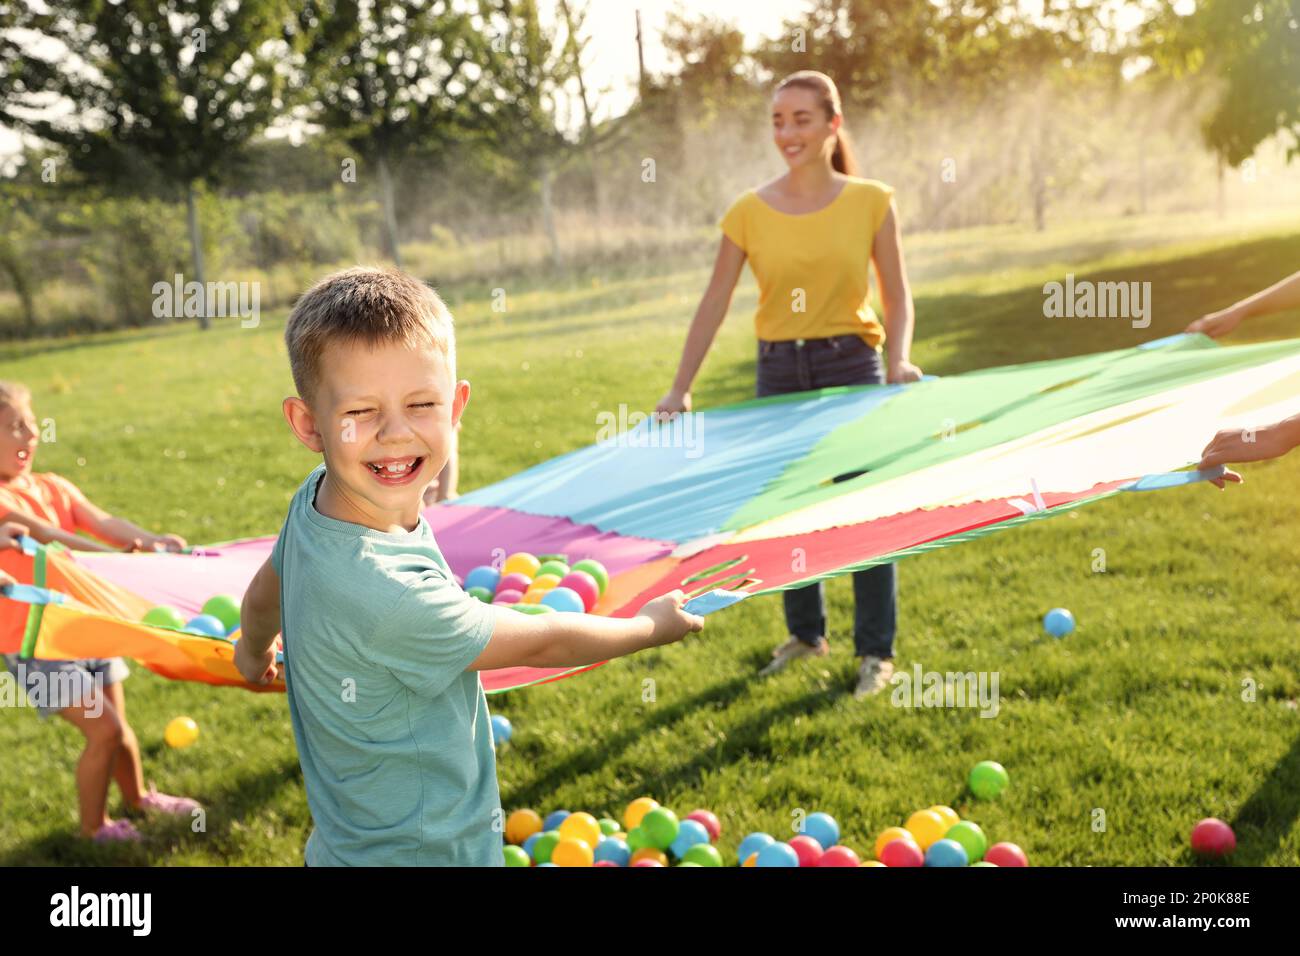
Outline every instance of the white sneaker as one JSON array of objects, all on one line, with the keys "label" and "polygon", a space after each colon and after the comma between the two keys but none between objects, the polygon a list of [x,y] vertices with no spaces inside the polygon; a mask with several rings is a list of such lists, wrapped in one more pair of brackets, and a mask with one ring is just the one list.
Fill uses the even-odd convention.
[{"label": "white sneaker", "polygon": [[863,658],[859,668],[858,681],[854,693],[854,699],[862,699],[880,692],[887,686],[894,672],[894,666],[892,660],[883,659],[870,655]]},{"label": "white sneaker", "polygon": [[820,638],[816,645],[811,645],[793,636],[787,642],[776,649],[773,654],[773,660],[759,672],[759,676],[766,676],[782,670],[794,660],[805,657],[826,657],[830,651],[829,645],[825,638]]}]

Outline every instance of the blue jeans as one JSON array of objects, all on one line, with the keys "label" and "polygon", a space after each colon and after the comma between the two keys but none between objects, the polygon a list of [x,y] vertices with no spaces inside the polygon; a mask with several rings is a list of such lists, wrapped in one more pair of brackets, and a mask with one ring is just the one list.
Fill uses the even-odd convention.
[{"label": "blue jeans", "polygon": [[[773,342],[760,340],[758,344],[757,397],[761,397],[835,386],[881,384],[885,381],[879,352],[855,334],[828,338]],[[896,629],[897,577],[895,564],[885,564],[852,573],[855,603],[854,642],[857,656],[893,657]],[[787,628],[791,634],[812,646],[827,635],[823,586],[819,583],[782,592]]]}]

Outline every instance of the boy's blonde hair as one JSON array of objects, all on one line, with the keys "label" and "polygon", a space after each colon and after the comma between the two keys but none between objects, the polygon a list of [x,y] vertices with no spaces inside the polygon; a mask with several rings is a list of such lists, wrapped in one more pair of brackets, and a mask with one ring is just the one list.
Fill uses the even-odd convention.
[{"label": "boy's blonde hair", "polygon": [[0,380],[0,408],[12,406],[19,402],[30,405],[31,401],[31,394],[29,389],[20,382]]},{"label": "boy's blonde hair", "polygon": [[404,272],[388,268],[356,267],[326,276],[300,297],[287,320],[285,336],[292,376],[299,395],[311,406],[318,386],[322,354],[330,343],[400,344],[413,349],[432,346],[442,351],[455,381],[455,348],[452,315],[434,289]]}]

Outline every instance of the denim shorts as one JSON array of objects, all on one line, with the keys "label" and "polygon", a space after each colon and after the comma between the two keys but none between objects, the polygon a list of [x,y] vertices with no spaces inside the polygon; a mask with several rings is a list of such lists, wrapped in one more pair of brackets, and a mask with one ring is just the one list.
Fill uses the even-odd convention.
[{"label": "denim shorts", "polygon": [[23,686],[29,703],[44,719],[70,706],[83,706],[91,700],[97,685],[102,688],[122,681],[130,674],[129,668],[121,658],[76,660],[21,659],[15,654],[0,655],[15,681]]},{"label": "denim shorts", "polygon": [[879,384],[884,383],[884,371],[880,351],[854,333],[835,337],[776,341],[758,340],[757,397],[762,397],[836,386]]}]

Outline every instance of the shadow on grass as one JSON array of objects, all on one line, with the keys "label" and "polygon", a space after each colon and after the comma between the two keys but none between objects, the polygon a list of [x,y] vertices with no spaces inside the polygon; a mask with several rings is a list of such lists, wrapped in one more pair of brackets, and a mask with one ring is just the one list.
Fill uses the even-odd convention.
[{"label": "shadow on grass", "polygon": [[1230,823],[1238,838],[1238,849],[1230,859],[1237,866],[1268,866],[1300,816],[1300,738],[1298,736],[1284,756],[1277,762],[1268,776],[1248,799]]}]

